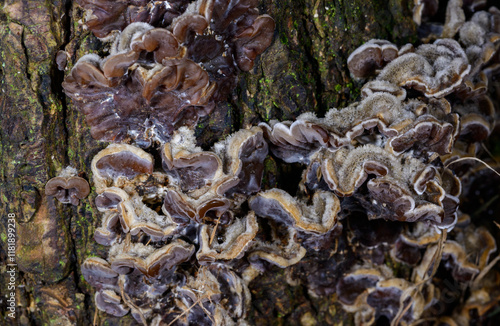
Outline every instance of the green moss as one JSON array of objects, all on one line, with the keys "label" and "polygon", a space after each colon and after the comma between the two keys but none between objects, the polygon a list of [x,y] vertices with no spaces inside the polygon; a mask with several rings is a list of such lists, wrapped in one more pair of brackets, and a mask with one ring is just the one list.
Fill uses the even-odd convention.
[{"label": "green moss", "polygon": [[72,148],[68,148],[67,150],[68,156],[70,161],[74,161],[72,160],[76,157],[75,154],[74,150]]},{"label": "green moss", "polygon": [[335,18],[336,12],[336,8],[333,4],[330,6],[325,6],[326,11],[325,13],[328,17],[333,18]]},{"label": "green moss", "polygon": [[280,36],[280,40],[282,44],[287,45],[289,44],[289,41],[287,35],[283,33],[281,33]]}]

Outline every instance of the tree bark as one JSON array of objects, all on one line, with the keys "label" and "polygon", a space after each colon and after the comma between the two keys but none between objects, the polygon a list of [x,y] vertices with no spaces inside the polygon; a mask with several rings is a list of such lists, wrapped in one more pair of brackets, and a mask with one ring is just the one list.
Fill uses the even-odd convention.
[{"label": "tree bark", "polygon": [[[1,325],[88,325],[94,322],[93,290],[84,280],[80,272],[80,265],[89,255],[106,256],[107,248],[97,244],[93,239],[94,229],[100,225],[101,217],[94,204],[95,191],[78,206],[64,205],[44,194],[45,183],[67,165],[76,168],[86,180],[91,180],[90,162],[95,154],[107,145],[92,139],[83,115],[72,107],[61,86],[64,76],[81,56],[88,53],[106,53],[102,43],[84,27],[84,11],[72,1],[5,0],[1,3],[0,20],[1,79],[0,176],[0,296]],[[350,78],[346,65],[347,56],[357,47],[372,38],[387,39],[399,45],[416,41],[416,27],[411,19],[413,1],[401,0],[377,1],[350,0],[263,0],[259,12],[269,14],[277,21],[273,44],[260,56],[251,72],[240,75],[238,87],[226,103],[220,104],[209,118],[199,122],[196,132],[200,144],[207,148],[215,142],[243,127],[272,119],[291,120],[303,112],[315,112],[322,116],[330,107],[342,107],[358,98],[360,85]],[[255,325],[324,325],[351,324],[352,320],[339,305],[334,294],[318,298],[310,295],[304,285],[291,286],[286,281],[289,271],[277,268],[251,283],[252,305],[248,320]],[[9,318],[5,298],[7,294],[8,222],[9,216],[16,216],[16,285],[17,310],[15,319]],[[282,172],[290,168],[269,158],[266,164],[265,186],[283,185]],[[136,323],[130,315],[120,319],[98,312],[98,325],[126,325]],[[69,60],[64,71],[59,70],[55,59],[58,51],[67,51]],[[308,259],[313,264],[330,261],[328,256],[315,255]]]}]

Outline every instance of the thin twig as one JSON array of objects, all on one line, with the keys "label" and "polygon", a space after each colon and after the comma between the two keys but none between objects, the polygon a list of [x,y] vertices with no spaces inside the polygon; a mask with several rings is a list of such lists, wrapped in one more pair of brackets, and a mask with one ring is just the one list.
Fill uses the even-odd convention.
[{"label": "thin twig", "polygon": [[396,324],[394,325],[398,325],[400,321],[404,316],[412,305],[412,301],[410,300],[408,304],[402,311],[401,315],[399,316]]},{"label": "thin twig", "polygon": [[124,251],[128,251],[130,247],[131,241],[131,236],[130,232],[126,234],[125,240]]},{"label": "thin twig", "polygon": [[200,297],[197,301],[192,304],[189,308],[184,311],[170,322],[167,326],[170,326],[176,321],[188,312],[197,304],[201,301],[202,298]]},{"label": "thin twig", "polygon": [[489,169],[495,173],[496,175],[500,176],[500,173],[498,172],[494,169],[488,164],[480,159],[479,159],[475,157],[462,157],[464,158],[459,158],[449,163],[445,166],[446,168],[450,165],[461,161],[469,160],[473,160],[479,162],[483,164]]},{"label": "thin twig", "polygon": [[442,232],[441,236],[438,243],[438,248],[436,252],[433,257],[433,261],[434,263],[432,273],[428,276],[426,280],[428,280],[432,278],[435,274],[436,273],[441,261],[442,257],[442,252],[444,248],[444,242],[446,241],[447,235],[447,231],[445,228]]},{"label": "thin twig", "polygon": [[432,321],[437,321],[437,318],[435,317],[425,317],[427,318],[422,318],[418,320],[411,324],[411,326],[415,326],[421,324],[425,322]]},{"label": "thin twig", "polygon": [[209,243],[209,247],[211,245],[213,240],[215,236],[216,231],[219,223],[222,216],[222,213],[218,218],[216,222],[216,224],[212,232]]},{"label": "thin twig", "polygon": [[446,240],[447,235],[447,231],[446,229],[442,231],[441,236],[438,243],[438,247],[433,255],[432,262],[433,260],[433,268],[431,274],[429,274],[429,270],[425,270],[424,278],[419,282],[415,284],[403,292],[400,298],[400,305],[397,313],[390,325],[397,326],[401,320],[408,310],[412,305],[411,299],[409,304],[405,306],[404,302],[416,290],[420,291],[419,287],[432,278],[436,273],[441,260],[443,247]]},{"label": "thin twig", "polygon": [[[199,302],[199,306],[203,309],[208,317],[212,322],[213,325],[217,324],[216,323],[212,316],[211,317],[211,313],[205,308],[201,302]],[[211,301],[210,297],[209,300],[213,305],[213,303]]]},{"label": "thin twig", "polygon": [[489,263],[477,276],[474,280],[472,284],[473,288],[476,288],[481,280],[494,266],[500,259],[500,255],[499,255]]},{"label": "thin twig", "polygon": [[330,257],[331,257],[338,252],[339,243],[338,238],[335,238],[335,244],[333,252],[331,252]]},{"label": "thin twig", "polygon": [[147,326],[147,322],[141,311],[139,307],[138,307],[133,303],[132,302],[129,296],[124,291],[123,283],[121,279],[118,281],[121,292],[122,299],[127,306],[129,306],[129,308],[137,311],[138,312],[142,322],[145,325],[143,326]]},{"label": "thin twig", "polygon": [[484,144],[485,143],[481,143],[481,145],[484,151],[498,164],[499,162],[497,160],[487,148]]},{"label": "thin twig", "polygon": [[97,325],[97,321],[98,311],[97,304],[96,304],[94,317],[93,322],[93,326],[96,326]]}]

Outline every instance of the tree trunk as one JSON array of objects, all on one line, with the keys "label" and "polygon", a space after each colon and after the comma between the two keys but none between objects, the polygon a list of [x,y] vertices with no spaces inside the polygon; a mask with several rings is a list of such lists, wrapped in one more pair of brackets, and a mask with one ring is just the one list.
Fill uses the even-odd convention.
[{"label": "tree trunk", "polygon": [[[100,41],[83,26],[84,11],[72,1],[4,0],[1,6],[0,17],[1,80],[0,187],[0,284],[2,324],[39,325],[88,325],[94,322],[96,308],[93,301],[93,291],[80,274],[80,265],[89,255],[106,256],[107,248],[97,244],[93,239],[94,229],[100,225],[101,217],[94,204],[95,192],[82,201],[79,206],[65,205],[44,194],[45,183],[64,167],[73,166],[87,180],[91,181],[90,163],[94,155],[107,145],[92,138],[82,113],[73,108],[61,86],[64,76],[81,56],[91,52],[101,54],[105,52]],[[397,0],[367,2],[363,0],[264,0],[260,5],[260,12],[269,14],[277,21],[273,44],[260,56],[251,72],[240,75],[239,84],[227,103],[220,105],[210,117],[199,122],[196,131],[199,142],[205,147],[245,126],[272,119],[292,119],[304,112],[315,112],[322,115],[331,107],[342,107],[358,98],[360,85],[350,78],[346,65],[347,56],[357,47],[372,38],[387,39],[399,45],[416,40],[416,28],[411,18],[413,1]],[[251,284],[252,306],[248,319],[254,325],[336,325],[352,323],[352,319],[341,309],[334,294],[317,298],[309,295],[305,285],[290,286],[285,280],[290,271],[275,268],[272,272],[258,278]],[[9,317],[5,299],[8,294],[8,219],[14,215],[16,222],[16,288],[17,310],[15,320]],[[280,178],[281,172],[289,168],[269,158],[266,165],[266,187],[288,182]],[[136,323],[130,315],[121,319],[99,312],[97,317],[98,325]],[[307,261],[312,266],[332,262],[327,253],[310,256]],[[55,59],[60,50],[70,54],[66,68],[59,69]],[[295,273],[305,279],[308,275],[297,266]]]}]

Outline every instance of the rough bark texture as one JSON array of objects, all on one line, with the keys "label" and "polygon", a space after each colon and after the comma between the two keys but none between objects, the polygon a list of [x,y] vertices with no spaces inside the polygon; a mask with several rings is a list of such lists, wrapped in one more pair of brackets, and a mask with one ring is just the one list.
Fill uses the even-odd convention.
[{"label": "rough bark texture", "polygon": [[[90,325],[94,319],[93,291],[80,275],[79,266],[87,256],[105,256],[106,249],[93,241],[93,233],[101,218],[94,205],[95,192],[81,202],[79,206],[64,205],[44,195],[44,184],[68,164],[77,169],[83,177],[91,180],[90,162],[93,156],[106,145],[92,139],[82,114],[72,108],[61,87],[64,76],[79,57],[90,52],[102,54],[104,50],[100,41],[83,26],[83,10],[71,1],[7,0],[0,5],[0,88],[0,146],[1,150],[0,167],[0,284],[7,284],[6,263],[7,215],[13,212],[17,222],[17,290],[18,307],[16,320],[6,317],[5,300],[0,301],[1,324],[44,325]],[[371,38],[387,39],[400,45],[416,40],[416,28],[410,17],[413,1],[397,0],[367,2],[363,0],[264,0],[259,10],[274,17],[277,26],[273,43],[260,58],[251,73],[241,75],[239,85],[227,102],[219,106],[216,112],[197,126],[197,134],[200,144],[207,148],[216,141],[244,126],[271,119],[291,119],[304,112],[313,111],[322,114],[330,107],[341,107],[358,98],[360,85],[350,79],[345,60],[351,51]],[[309,296],[306,287],[288,285],[285,280],[288,271],[276,268],[274,272],[259,278],[251,284],[253,303],[249,321],[258,325],[321,325],[351,324],[351,320],[336,302],[335,295],[318,298]],[[282,169],[294,169],[268,158],[265,180],[267,186],[293,184],[293,180],[280,180]],[[135,323],[130,316],[120,319],[99,312],[97,324],[106,325],[115,324],[126,325]],[[58,50],[68,51],[70,59],[65,71],[58,70],[55,60]],[[316,260],[334,263],[328,252]],[[0,294],[4,299],[6,287],[0,285]]]}]

